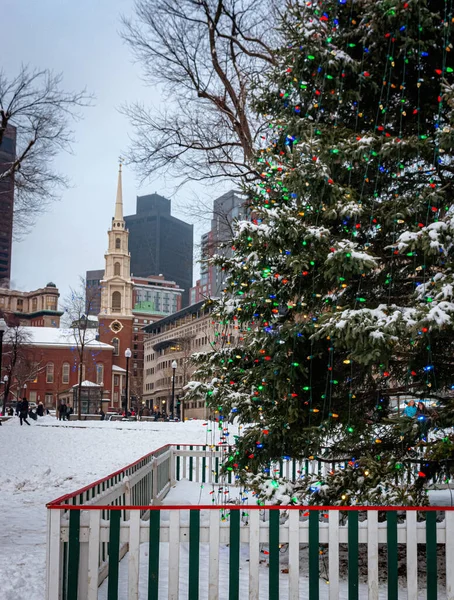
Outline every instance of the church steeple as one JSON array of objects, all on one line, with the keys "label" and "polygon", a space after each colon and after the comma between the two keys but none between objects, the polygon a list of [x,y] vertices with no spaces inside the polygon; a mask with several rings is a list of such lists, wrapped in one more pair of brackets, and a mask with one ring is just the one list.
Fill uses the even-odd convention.
[{"label": "church steeple", "polygon": [[126,228],[123,213],[122,188],[122,172],[120,163],[118,176],[117,193],[115,207],[115,213],[110,230],[108,232],[108,248],[105,254],[105,271],[101,286],[101,313],[105,316],[113,315],[115,317],[132,317],[133,290],[130,274],[130,256],[128,248],[128,239],[129,233]]},{"label": "church steeple", "polygon": [[116,200],[115,207],[115,211],[114,222],[122,223],[124,222],[123,215],[123,210],[122,187],[122,164],[120,161],[119,167]]}]

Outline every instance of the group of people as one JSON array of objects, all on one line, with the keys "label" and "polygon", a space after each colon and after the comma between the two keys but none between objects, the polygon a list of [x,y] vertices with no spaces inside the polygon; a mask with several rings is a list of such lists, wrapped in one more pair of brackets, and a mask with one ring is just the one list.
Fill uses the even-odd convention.
[{"label": "group of people", "polygon": [[410,399],[407,404],[403,411],[403,415],[407,417],[413,418],[417,417],[427,418],[432,416],[432,411],[422,402],[415,403],[416,400]]},{"label": "group of people", "polygon": [[58,412],[58,416],[59,420],[67,420],[69,421],[71,416],[74,412],[72,407],[62,402],[59,406],[57,410]]},{"label": "group of people", "polygon": [[[20,419],[20,425],[22,426],[24,421],[27,425],[31,425],[27,419],[29,417],[36,421],[38,417],[43,417],[45,410],[48,415],[50,410],[44,408],[43,402],[39,402],[36,411],[30,408],[28,400],[24,397],[22,400],[18,400],[16,404],[16,414]],[[10,416],[12,416],[12,407],[10,410]]]}]

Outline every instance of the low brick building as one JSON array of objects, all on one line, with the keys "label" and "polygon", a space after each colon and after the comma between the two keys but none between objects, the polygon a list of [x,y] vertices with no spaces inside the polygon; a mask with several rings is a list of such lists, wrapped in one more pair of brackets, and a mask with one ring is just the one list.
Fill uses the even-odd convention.
[{"label": "low brick building", "polygon": [[[21,336],[20,351],[20,361],[12,371],[10,389],[7,400],[14,403],[18,397],[26,396],[30,402],[42,402],[49,409],[56,408],[61,398],[70,398],[72,394],[72,387],[79,382],[79,356],[73,330],[44,327],[21,327],[17,330],[13,327],[4,334],[4,345],[2,378],[10,373],[11,359],[11,346],[10,337],[18,330]],[[97,330],[88,329],[86,347],[82,372],[82,379],[102,386],[104,399],[110,401],[103,406],[120,409],[119,403],[113,403],[114,397],[120,398],[120,374],[113,370],[113,346],[99,341]]]}]

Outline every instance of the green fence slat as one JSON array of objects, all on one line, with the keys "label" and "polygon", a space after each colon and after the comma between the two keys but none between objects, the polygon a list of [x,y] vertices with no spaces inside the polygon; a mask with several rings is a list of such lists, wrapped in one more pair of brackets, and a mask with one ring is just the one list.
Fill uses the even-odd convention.
[{"label": "green fence slat", "polygon": [[292,459],[292,480],[295,481],[296,481],[296,463],[295,459]]},{"label": "green fence slat", "polygon": [[[435,511],[428,511],[426,514],[426,553],[427,575],[427,600],[437,600],[437,540],[436,519],[437,515]],[[449,568],[453,568],[452,564],[446,567]]]},{"label": "green fence slat", "polygon": [[148,600],[158,600],[159,572],[159,560],[160,538],[160,510],[150,510],[150,525],[149,548],[148,582]]},{"label": "green fence slat", "polygon": [[199,596],[199,564],[200,560],[199,556],[200,548],[200,511],[196,510],[190,510],[189,542],[189,575],[188,600],[198,600]]},{"label": "green fence slat", "polygon": [[397,517],[397,511],[387,511],[387,556],[388,578],[388,600],[398,600],[398,562]]},{"label": "green fence slat", "polygon": [[283,460],[280,460],[279,463],[279,476],[282,477],[284,476],[284,473]]},{"label": "green fence slat", "polygon": [[[189,460],[189,481],[193,481],[193,459],[192,455],[190,455]],[[193,446],[190,446],[190,451],[192,451],[193,450]]]},{"label": "green fence slat", "polygon": [[109,549],[108,586],[107,600],[118,600],[118,586],[119,564],[119,553],[120,531],[120,524],[121,512],[117,510],[110,511]]},{"label": "green fence slat", "polygon": [[219,459],[220,458],[216,457],[215,462],[215,479],[214,477],[215,483],[218,483],[219,471]]},{"label": "green fence slat", "polygon": [[[176,481],[180,481],[180,456],[177,456],[176,459]],[[180,448],[181,447],[177,445],[176,449],[179,450]]]},{"label": "green fence slat", "polygon": [[67,598],[67,594],[68,572],[68,543],[64,541],[63,545],[62,570],[62,589],[61,587],[62,598],[65,599]]},{"label": "green fence slat", "polygon": [[309,600],[319,600],[319,510],[311,510],[309,513]]},{"label": "green fence slat", "polygon": [[348,511],[348,600],[359,600],[358,567],[358,511]]},{"label": "green fence slat", "polygon": [[240,510],[230,510],[230,534],[229,569],[229,600],[239,600],[239,580],[240,546]]},{"label": "green fence slat", "polygon": [[75,510],[70,512],[69,523],[68,563],[68,577],[67,600],[77,600],[78,596],[78,578],[79,570],[80,542],[80,510]]},{"label": "green fence slat", "polygon": [[279,528],[280,510],[270,510],[269,513],[269,600],[279,600]]},{"label": "green fence slat", "polygon": [[206,458],[207,457],[203,456],[202,461],[202,483],[205,483],[206,481]]}]

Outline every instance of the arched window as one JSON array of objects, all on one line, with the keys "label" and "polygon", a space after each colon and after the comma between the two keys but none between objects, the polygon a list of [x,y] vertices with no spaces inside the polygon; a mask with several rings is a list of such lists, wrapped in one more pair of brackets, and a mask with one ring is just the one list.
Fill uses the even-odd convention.
[{"label": "arched window", "polygon": [[50,362],[46,364],[46,383],[53,383],[54,381],[54,363]]},{"label": "arched window", "polygon": [[115,248],[117,249],[121,249],[121,240],[120,238],[116,238],[115,244]]},{"label": "arched window", "polygon": [[96,368],[96,383],[99,385],[103,384],[104,371],[104,367],[103,363],[97,363]]},{"label": "arched window", "polygon": [[115,312],[120,312],[121,310],[121,293],[118,291],[116,291],[112,293],[112,311]]},{"label": "arched window", "polygon": [[62,383],[65,384],[69,384],[70,372],[70,363],[66,362],[62,364]]},{"label": "arched window", "polygon": [[112,341],[112,345],[114,346],[114,350],[113,355],[115,356],[119,356],[120,344],[120,342],[118,338],[113,338]]},{"label": "arched window", "polygon": [[114,265],[114,275],[116,276],[120,276],[120,269],[121,267],[119,262],[116,262]]}]

